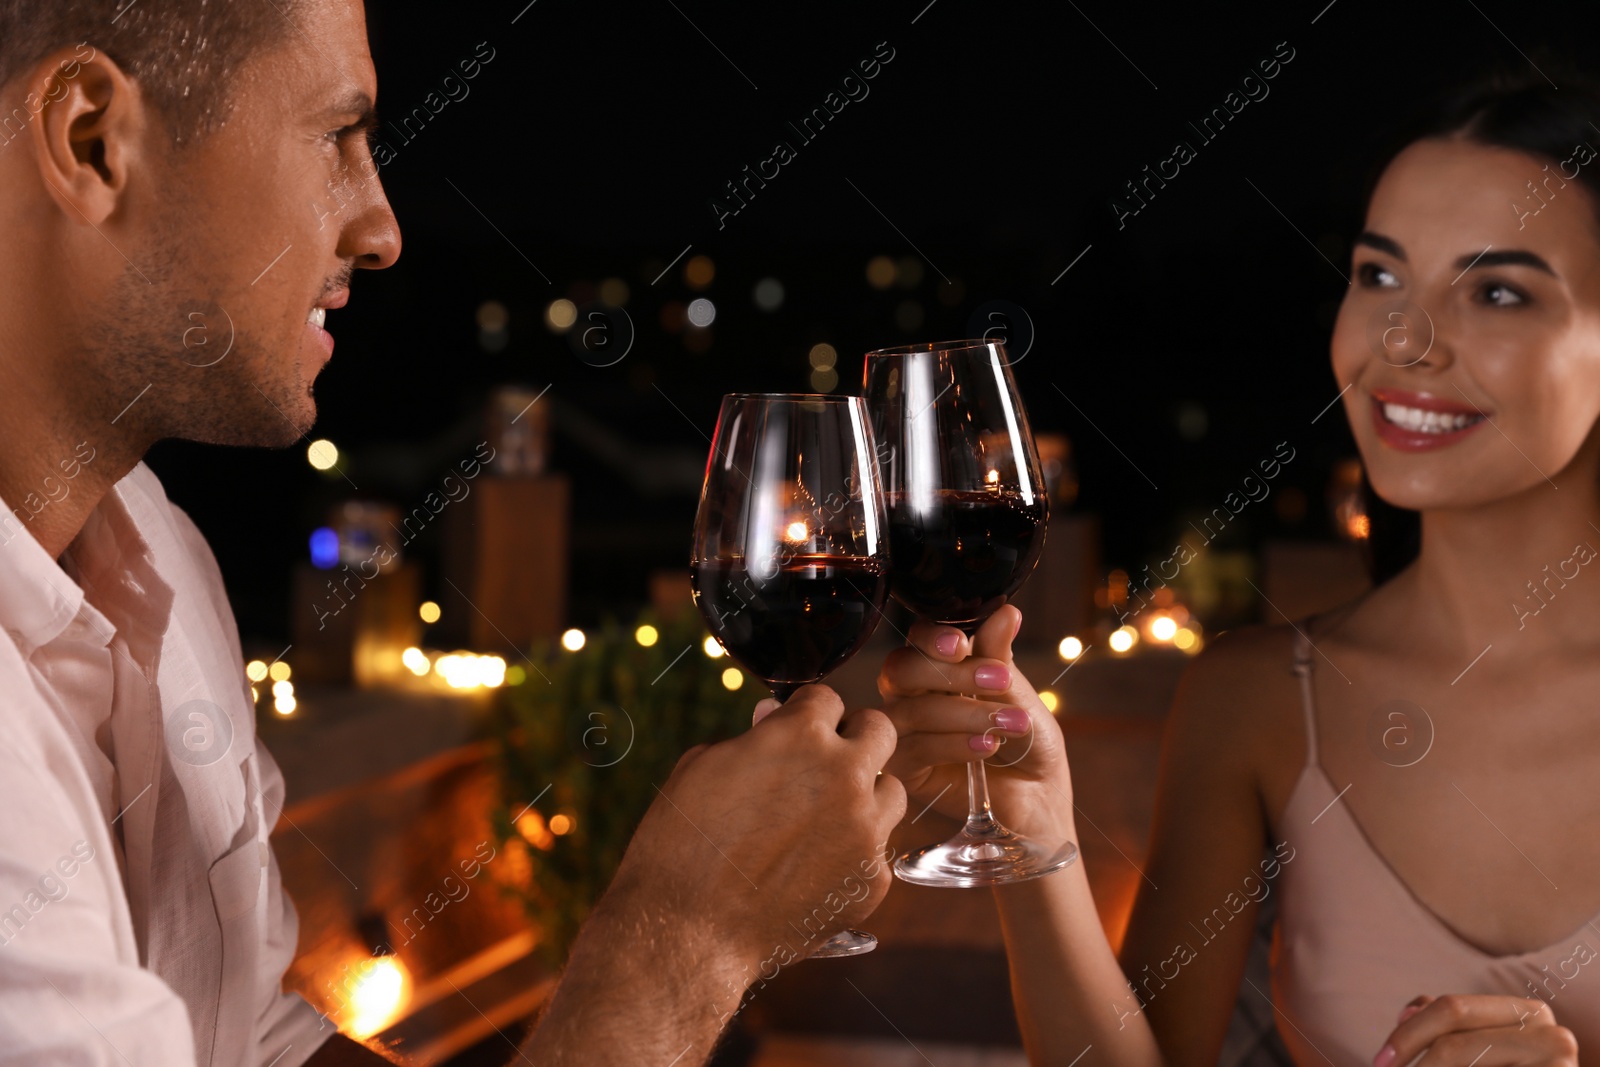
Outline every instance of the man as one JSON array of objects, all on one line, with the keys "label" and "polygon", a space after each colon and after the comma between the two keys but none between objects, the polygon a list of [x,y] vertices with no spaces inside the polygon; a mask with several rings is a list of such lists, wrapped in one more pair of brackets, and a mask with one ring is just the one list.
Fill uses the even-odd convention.
[{"label": "man", "polygon": [[[267,840],[284,798],[280,773],[255,738],[235,626],[211,551],[140,458],[160,438],[281,448],[303,438],[316,416],[311,385],[333,351],[324,316],[347,301],[354,268],[384,269],[397,259],[401,239],[365,142],[377,85],[356,0],[0,0],[0,553],[0,812],[0,1064],[270,1065],[383,1063],[385,1058],[341,1037],[280,981],[295,949],[296,922]],[[795,921],[831,916],[830,930],[864,918],[887,890],[880,848],[906,807],[902,786],[881,771],[894,745],[894,728],[875,710],[846,716],[832,691],[811,686],[735,740],[688,753],[645,818],[612,886],[576,945],[557,994],[517,1060],[548,1064],[699,1063]]]}]

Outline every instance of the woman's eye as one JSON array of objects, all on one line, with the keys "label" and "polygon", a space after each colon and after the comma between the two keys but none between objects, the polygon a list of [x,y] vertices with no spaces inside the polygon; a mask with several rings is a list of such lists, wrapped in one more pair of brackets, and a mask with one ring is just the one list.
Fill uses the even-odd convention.
[{"label": "woman's eye", "polygon": [[1494,306],[1514,306],[1524,303],[1526,299],[1520,292],[1502,283],[1491,282],[1485,284],[1481,291],[1483,297],[1486,302]]},{"label": "woman's eye", "polygon": [[1399,283],[1393,273],[1375,263],[1368,262],[1360,265],[1358,269],[1358,277],[1365,287],[1397,287]]}]

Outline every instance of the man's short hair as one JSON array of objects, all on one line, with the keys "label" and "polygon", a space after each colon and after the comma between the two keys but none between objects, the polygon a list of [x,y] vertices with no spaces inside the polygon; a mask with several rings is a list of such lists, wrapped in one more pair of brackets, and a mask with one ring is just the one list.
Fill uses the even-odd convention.
[{"label": "man's short hair", "polygon": [[142,93],[165,120],[174,144],[189,143],[214,129],[226,117],[234,77],[242,63],[260,50],[278,45],[298,29],[291,21],[293,0],[0,0],[0,86],[7,85],[51,52],[85,43],[112,58],[139,86]]}]

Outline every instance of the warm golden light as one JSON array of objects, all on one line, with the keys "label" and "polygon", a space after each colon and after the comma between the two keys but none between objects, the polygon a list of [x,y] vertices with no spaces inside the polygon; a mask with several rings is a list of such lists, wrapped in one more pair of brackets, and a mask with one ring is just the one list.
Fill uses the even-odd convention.
[{"label": "warm golden light", "polygon": [[1045,690],[1038,693],[1042,704],[1053,714],[1057,712],[1059,707],[1059,698],[1052,690]]},{"label": "warm golden light", "polygon": [[425,601],[420,605],[418,610],[419,616],[423,622],[430,625],[439,621],[441,614],[441,610],[438,604],[432,601]]},{"label": "warm golden light", "polygon": [[703,289],[711,283],[715,276],[715,267],[714,262],[710,257],[703,255],[696,255],[686,262],[684,268],[684,282],[693,289]]},{"label": "warm golden light", "polygon": [[1362,540],[1370,537],[1371,525],[1369,516],[1363,513],[1352,516],[1347,523],[1347,530],[1350,537],[1357,540]]},{"label": "warm golden light", "polygon": [[468,652],[457,652],[440,657],[433,665],[433,670],[453,689],[496,688],[505,682],[506,668],[504,660],[498,656],[478,655]]},{"label": "warm golden light", "polygon": [[554,837],[541,816],[536,810],[530,809],[516,819],[516,828],[523,838],[534,847],[547,851],[554,846]]},{"label": "warm golden light", "polygon": [[1058,652],[1061,658],[1066,661],[1075,660],[1083,654],[1084,646],[1079,638],[1072,636],[1068,636],[1061,641],[1058,647]]},{"label": "warm golden light", "polygon": [[645,624],[638,627],[635,632],[635,638],[638,644],[644,647],[652,647],[659,641],[659,632],[653,625]]},{"label": "warm golden light", "polygon": [[1173,638],[1173,642],[1176,647],[1186,652],[1198,652],[1199,642],[1198,635],[1191,629],[1184,627],[1177,630]]},{"label": "warm golden light", "polygon": [[284,661],[280,660],[271,664],[267,672],[273,680],[280,681],[288,679],[291,675],[291,667]]},{"label": "warm golden light", "polygon": [[885,289],[893,285],[897,271],[894,261],[888,257],[882,255],[871,258],[866,267],[866,276],[870,285],[878,289]]},{"label": "warm golden light", "polygon": [[527,677],[526,672],[520,665],[507,666],[504,679],[506,685],[519,686],[525,682]]},{"label": "warm golden light", "polygon": [[1130,626],[1124,625],[1110,635],[1109,644],[1113,651],[1120,653],[1126,652],[1134,646],[1138,639],[1136,631]]},{"label": "warm golden light", "polygon": [[408,647],[403,652],[401,658],[403,664],[414,674],[418,676],[424,676],[428,674],[432,666],[428,656],[421,649],[414,647]]},{"label": "warm golden light", "polygon": [[704,639],[702,647],[705,653],[709,658],[718,658],[724,655],[725,651],[714,636],[708,636]]},{"label": "warm golden light", "polygon": [[550,832],[557,836],[565,835],[573,829],[574,820],[565,814],[558,814],[551,817],[548,824]]},{"label": "warm golden light", "polygon": [[729,667],[723,671],[721,678],[722,683],[727,690],[734,691],[740,689],[744,681],[744,673],[737,668]]},{"label": "warm golden light", "polygon": [[259,682],[265,680],[268,675],[268,668],[265,662],[258,660],[254,660],[246,665],[246,674],[248,679],[253,682]]},{"label": "warm golden light", "polygon": [[1178,629],[1176,622],[1172,618],[1165,616],[1159,616],[1152,621],[1149,628],[1150,636],[1156,641],[1168,641],[1173,639]]},{"label": "warm golden light", "polygon": [[814,345],[809,351],[808,358],[812,367],[817,370],[829,370],[835,367],[837,360],[837,350],[830,344],[824,342]]},{"label": "warm golden light", "polygon": [[385,956],[372,959],[358,966],[359,973],[348,992],[351,1014],[344,1023],[345,1032],[357,1040],[363,1040],[381,1031],[398,1017],[409,999],[411,983],[409,972],[395,956]]},{"label": "warm golden light", "polygon": [[575,305],[571,300],[560,298],[550,303],[546,310],[545,317],[548,327],[554,331],[561,332],[571,327],[577,319],[577,310]]},{"label": "warm golden light", "polygon": [[328,470],[336,464],[339,457],[338,449],[332,442],[324,439],[320,439],[308,445],[307,454],[310,463],[316,470]]},{"label": "warm golden light", "polygon": [[275,698],[274,703],[274,709],[278,715],[286,717],[292,715],[297,707],[297,701],[292,695],[286,694]]},{"label": "warm golden light", "polygon": [[796,542],[802,542],[808,540],[810,533],[808,525],[802,521],[796,521],[790,523],[786,528],[784,537],[788,540]]},{"label": "warm golden light", "polygon": [[581,629],[572,628],[563,633],[560,640],[563,647],[569,651],[577,651],[582,649],[586,642],[586,636]]},{"label": "warm golden light", "polygon": [[292,696],[294,691],[293,683],[285,679],[274,682],[272,687],[272,691],[275,697]]},{"label": "warm golden light", "polygon": [[986,475],[986,482],[990,485],[994,485],[998,484],[1000,477],[998,470],[994,469],[990,469]]}]

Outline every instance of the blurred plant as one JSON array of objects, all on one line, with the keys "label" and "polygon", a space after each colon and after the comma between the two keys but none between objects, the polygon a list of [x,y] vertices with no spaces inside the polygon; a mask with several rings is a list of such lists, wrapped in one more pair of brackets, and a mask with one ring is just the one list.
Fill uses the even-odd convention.
[{"label": "blurred plant", "polygon": [[508,692],[494,719],[502,795],[493,819],[496,831],[512,851],[531,857],[530,869],[507,890],[520,897],[541,934],[540,951],[549,965],[560,967],[585,917],[611,880],[632,833],[685,750],[697,744],[722,739],[748,727],[754,703],[767,694],[761,682],[746,674],[738,689],[728,689],[733,663],[708,637],[697,612],[669,622],[647,615],[627,629],[609,621],[598,632],[582,635],[578,650],[554,641],[532,653],[544,676],[534,670]]}]

